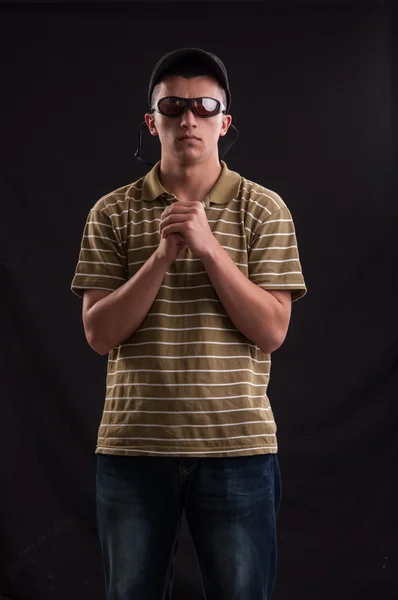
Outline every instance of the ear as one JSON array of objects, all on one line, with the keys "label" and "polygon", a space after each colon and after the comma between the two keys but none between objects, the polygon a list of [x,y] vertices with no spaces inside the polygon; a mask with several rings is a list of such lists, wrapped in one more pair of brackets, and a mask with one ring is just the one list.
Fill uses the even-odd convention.
[{"label": "ear", "polygon": [[158,135],[158,130],[157,132],[154,115],[150,113],[145,113],[144,118],[148,128],[151,135],[156,136]]},{"label": "ear", "polygon": [[232,122],[232,116],[230,115],[223,115],[223,119],[222,126],[220,133],[220,136],[225,136]]}]

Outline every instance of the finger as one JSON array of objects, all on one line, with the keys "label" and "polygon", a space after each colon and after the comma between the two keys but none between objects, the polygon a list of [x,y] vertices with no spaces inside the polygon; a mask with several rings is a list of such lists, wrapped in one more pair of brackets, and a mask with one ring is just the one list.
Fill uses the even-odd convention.
[{"label": "finger", "polygon": [[173,223],[182,222],[180,223],[189,221],[191,217],[190,215],[185,213],[186,214],[174,214],[170,215],[163,220],[160,225],[161,229],[162,228]]},{"label": "finger", "polygon": [[198,205],[202,206],[202,204],[197,202],[193,202],[185,203],[177,202],[167,208],[167,215],[171,214],[172,213],[183,213],[192,212],[192,209],[198,206]]},{"label": "finger", "polygon": [[164,227],[163,232],[166,236],[170,234],[171,233],[179,233],[184,236],[185,231],[184,228],[184,223],[175,223]]}]

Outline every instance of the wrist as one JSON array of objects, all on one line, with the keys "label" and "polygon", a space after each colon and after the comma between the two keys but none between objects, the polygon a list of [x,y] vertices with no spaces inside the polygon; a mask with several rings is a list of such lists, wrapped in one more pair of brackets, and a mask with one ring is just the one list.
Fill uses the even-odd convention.
[{"label": "wrist", "polygon": [[214,242],[208,246],[204,252],[200,257],[200,259],[204,265],[209,264],[216,262],[220,253],[223,249],[219,243],[214,237]]},{"label": "wrist", "polygon": [[165,272],[169,269],[170,265],[171,267],[172,262],[159,252],[159,246],[155,251],[152,256],[153,259],[155,264],[159,266],[159,268],[163,268]]}]

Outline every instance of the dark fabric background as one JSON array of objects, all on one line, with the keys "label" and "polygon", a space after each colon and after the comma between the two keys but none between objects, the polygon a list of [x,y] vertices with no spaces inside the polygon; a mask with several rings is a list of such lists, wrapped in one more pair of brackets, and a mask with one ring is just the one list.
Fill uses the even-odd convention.
[{"label": "dark fabric background", "polygon": [[[280,194],[293,212],[308,295],[294,306],[289,336],[281,349],[274,353],[270,396],[277,422],[284,495],[279,518],[279,570],[274,600],[398,600],[397,385],[398,335],[397,302],[397,206],[393,131],[397,132],[396,105],[393,101],[398,64],[396,60],[397,14],[386,4],[297,5],[247,4],[197,4],[0,6],[1,114],[0,246],[1,338],[0,599],[7,600],[100,600],[104,598],[101,560],[95,525],[95,441],[104,399],[106,359],[94,353],[85,341],[81,318],[81,301],[69,292],[87,212],[99,197],[142,176],[149,168],[135,160],[136,130],[147,109],[147,86],[152,68],[162,55],[181,46],[199,46],[214,52],[225,62],[230,76],[233,118],[241,136],[225,159],[230,168]],[[174,599],[202,599],[200,578],[188,529],[184,522],[176,568]],[[147,159],[159,159],[158,142],[145,133],[143,151]]]}]

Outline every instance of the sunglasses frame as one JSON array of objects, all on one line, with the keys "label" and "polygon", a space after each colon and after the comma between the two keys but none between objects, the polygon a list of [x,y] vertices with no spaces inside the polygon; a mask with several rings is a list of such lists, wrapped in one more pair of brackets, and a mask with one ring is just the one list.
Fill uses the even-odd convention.
[{"label": "sunglasses frame", "polygon": [[[226,108],[222,102],[214,98],[208,97],[207,96],[192,98],[185,98],[174,96],[169,96],[162,98],[157,101],[155,107],[150,110],[150,113],[157,112],[161,114],[170,118],[177,118],[181,116],[189,107],[195,115],[200,118],[210,118],[222,113],[226,114]],[[196,112],[194,105],[195,101],[201,100],[207,98],[213,100],[218,103],[218,110],[210,115],[201,115]],[[180,112],[176,115],[169,115],[160,110],[159,103],[164,100],[170,98],[179,100],[183,102],[183,106]]]}]

